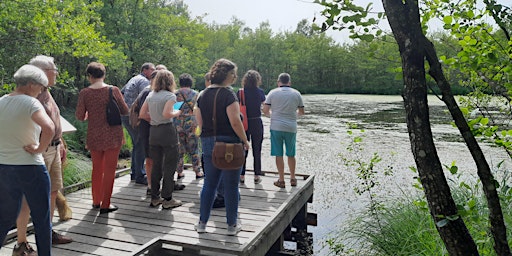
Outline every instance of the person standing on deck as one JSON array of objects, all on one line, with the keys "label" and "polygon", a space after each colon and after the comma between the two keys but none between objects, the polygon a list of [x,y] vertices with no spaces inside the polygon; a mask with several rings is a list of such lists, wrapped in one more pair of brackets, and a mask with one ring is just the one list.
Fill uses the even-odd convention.
[{"label": "person standing on deck", "polygon": [[151,172],[151,200],[150,207],[156,207],[161,204],[163,209],[169,209],[181,206],[182,201],[173,198],[174,184],[174,176],[178,162],[178,138],[176,130],[172,120],[181,114],[181,110],[174,110],[174,105],[176,102],[176,96],[173,92],[176,88],[173,72],[166,70],[159,70],[152,82],[152,91],[149,93],[140,110],[139,117],[150,122],[149,141],[150,158],[153,160],[153,168]]},{"label": "person standing on deck", "polygon": [[[43,152],[43,157],[50,177],[51,185],[50,201],[51,205],[50,212],[50,219],[53,219],[58,191],[63,188],[62,169],[61,155],[65,149],[62,143],[62,129],[60,121],[60,110],[48,89],[46,87],[37,97],[45,109],[46,112],[53,122],[55,127],[55,133],[54,137],[49,145],[47,150]],[[14,249],[14,253],[20,253],[22,243],[28,243],[27,234],[27,228],[30,216],[30,210],[26,201],[27,200],[23,200],[21,210],[16,222],[17,232],[17,244]],[[57,68],[52,57],[42,55],[38,55],[30,60],[29,64],[36,66],[44,71],[48,79],[48,86],[50,87],[55,85],[58,72]],[[74,241],[70,238],[62,235],[52,230],[52,244],[65,244]]]},{"label": "person standing on deck", "polygon": [[[210,70],[211,84],[198,98],[196,108],[194,112],[196,116],[196,120],[201,128],[201,140],[203,152],[205,168],[205,177],[203,187],[201,191],[200,210],[200,216],[199,221],[195,226],[195,230],[199,233],[206,233],[206,225],[209,219],[217,189],[222,182],[224,188],[224,194],[226,209],[227,235],[235,235],[241,230],[241,226],[238,220],[238,214],[239,192],[238,186],[241,170],[224,170],[216,168],[212,162],[212,153],[214,145],[216,141],[230,142],[242,142],[246,150],[250,148],[240,117],[240,113],[238,101],[235,94],[231,88],[237,77],[237,68],[236,64],[226,59],[219,59],[212,66]],[[216,121],[212,121],[214,116]]]},{"label": "person standing on deck", "polygon": [[196,101],[198,92],[192,89],[193,79],[191,75],[187,73],[179,75],[179,81],[180,89],[175,92],[178,102],[183,102],[180,108],[183,112],[173,120],[177,130],[179,139],[179,159],[177,171],[177,179],[179,183],[185,176],[184,172],[184,157],[186,153],[190,160],[197,179],[200,179],[204,177],[204,173],[200,170],[199,143],[199,137],[195,134],[197,123],[193,112]]},{"label": "person standing on deck", "polygon": [[[46,256],[51,255],[52,233],[52,224],[50,218],[50,180],[42,153],[46,151],[55,136],[55,126],[42,105],[36,98],[48,85],[48,78],[44,71],[34,65],[24,65],[15,72],[14,79],[16,86],[15,91],[0,97],[0,178],[0,227],[0,248],[1,248],[8,232],[16,222],[24,197],[27,201],[34,226],[38,253],[26,242],[16,246],[20,251],[18,255],[35,255]],[[17,255],[16,250],[12,255]]]},{"label": "person standing on deck", "polygon": [[[248,118],[248,129],[246,132],[247,138],[251,141],[253,158],[254,178],[254,183],[258,185],[261,181],[262,170],[261,172],[261,155],[264,130],[263,123],[261,117],[261,107],[266,98],[263,90],[259,87],[261,84],[261,75],[256,70],[248,70],[242,78],[242,83],[243,89],[240,89],[237,94],[240,102],[242,102],[242,94],[244,103],[246,106],[247,116],[243,118]],[[240,184],[245,182],[246,163],[244,163],[240,179]],[[248,155],[246,150],[246,160]]]},{"label": "person standing on deck", "polygon": [[86,72],[90,85],[80,91],[75,114],[76,119],[82,121],[87,121],[87,130],[86,147],[90,151],[92,163],[91,184],[93,207],[100,210],[100,214],[116,211],[118,207],[110,204],[114,183],[118,157],[121,148],[125,141],[122,125],[117,125],[111,126],[107,121],[106,109],[111,94],[115,100],[119,108],[121,115],[128,115],[128,108],[118,87],[109,85],[104,82],[106,74],[106,70],[103,64],[96,62],[90,62],[86,68]]},{"label": "person standing on deck", "polygon": [[270,91],[266,99],[263,109],[264,114],[270,117],[271,151],[271,156],[276,156],[276,165],[279,175],[279,179],[273,184],[281,188],[285,188],[284,173],[283,145],[285,146],[288,163],[288,167],[290,172],[290,186],[297,186],[297,181],[295,177],[296,158],[295,160],[296,146],[297,120],[297,116],[304,115],[304,107],[302,97],[299,91],[291,88],[291,79],[289,74],[285,73],[281,73],[278,77],[277,83],[278,87]]},{"label": "person standing on deck", "polygon": [[[144,147],[138,139],[138,132],[130,125],[129,116],[122,116],[122,123],[126,130],[127,130],[132,141],[133,148],[131,154],[131,179],[135,181],[136,184],[147,185],[147,180],[144,173],[144,157],[145,159]],[[123,95],[126,104],[129,109],[138,96],[142,91],[145,88],[150,84],[149,80],[152,72],[155,70],[155,64],[147,62],[141,66],[141,73],[131,78],[121,91]]]}]

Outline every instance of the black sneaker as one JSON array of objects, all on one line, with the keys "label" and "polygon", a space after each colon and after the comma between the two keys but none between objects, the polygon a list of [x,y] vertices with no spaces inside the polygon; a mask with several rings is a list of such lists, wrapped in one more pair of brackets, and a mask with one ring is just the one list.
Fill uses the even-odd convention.
[{"label": "black sneaker", "polygon": [[181,190],[185,189],[186,186],[182,184],[175,183],[174,186],[174,190]]}]

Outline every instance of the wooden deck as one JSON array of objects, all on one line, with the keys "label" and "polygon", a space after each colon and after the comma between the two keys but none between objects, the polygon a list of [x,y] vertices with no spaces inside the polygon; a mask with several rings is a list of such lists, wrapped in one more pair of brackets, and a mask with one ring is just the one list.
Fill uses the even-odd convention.
[{"label": "wooden deck", "polygon": [[[246,174],[246,183],[240,186],[242,200],[239,207],[239,217],[242,223],[242,231],[236,236],[226,236],[225,208],[213,209],[207,228],[207,233],[199,234],[193,229],[199,218],[199,196],[203,181],[196,180],[192,171],[186,170],[186,176],[183,182],[187,187],[181,191],[175,191],[174,197],[183,201],[183,206],[170,210],[149,207],[150,198],[145,195],[147,187],[130,183],[129,174],[116,179],[112,199],[112,203],[118,206],[119,210],[112,213],[99,215],[99,211],[92,208],[90,187],[65,195],[73,212],[73,218],[65,222],[58,222],[58,216],[55,217],[54,230],[73,238],[73,243],[53,246],[52,255],[64,256],[69,255],[226,255],[264,255],[271,250],[276,251],[283,240],[283,234],[298,214],[305,218],[307,214],[307,203],[312,201],[314,176],[299,178],[297,187],[290,187],[288,181],[286,189],[279,189],[272,184],[276,179],[276,174],[268,173],[262,177],[262,183],[255,185],[252,180],[252,173]],[[9,240],[0,250],[0,256],[11,255],[15,241]],[[29,242],[35,246],[35,238],[32,233],[29,237]]]}]

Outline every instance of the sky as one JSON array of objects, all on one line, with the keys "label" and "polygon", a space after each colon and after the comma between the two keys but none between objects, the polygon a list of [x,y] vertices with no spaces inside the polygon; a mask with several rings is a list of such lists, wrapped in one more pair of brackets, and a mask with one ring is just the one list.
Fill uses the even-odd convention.
[{"label": "sky", "polygon": [[[233,16],[245,22],[245,25],[253,29],[257,28],[261,22],[269,21],[272,30],[276,33],[286,31],[294,31],[298,23],[303,19],[307,19],[311,25],[316,14],[317,20],[315,23],[319,24],[323,19],[320,13],[323,9],[321,5],[313,3],[314,0],[183,0],[193,17],[201,16],[206,13],[207,15],[203,20],[208,23],[225,24],[229,24]],[[327,34],[337,41],[341,43],[347,40],[347,34],[339,31],[329,31]]]}]

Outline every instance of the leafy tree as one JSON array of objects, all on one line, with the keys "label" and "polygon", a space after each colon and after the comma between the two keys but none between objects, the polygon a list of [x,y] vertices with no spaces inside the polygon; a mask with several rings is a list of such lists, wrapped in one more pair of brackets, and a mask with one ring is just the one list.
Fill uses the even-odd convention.
[{"label": "leafy tree", "polygon": [[[507,242],[505,225],[494,178],[481,150],[453,96],[449,83],[445,76],[433,45],[426,37],[424,31],[426,25],[420,21],[420,9],[417,1],[382,0],[384,9],[394,36],[397,42],[402,62],[402,72],[405,86],[403,94],[407,123],[412,150],[416,163],[421,182],[429,205],[430,213],[436,224],[437,229],[450,255],[479,255],[476,246],[457,210],[439,160],[433,140],[430,125],[427,98],[427,86],[425,60],[429,65],[429,74],[436,82],[442,92],[443,98],[477,165],[479,178],[482,182],[488,204],[492,235],[495,243],[495,249],[498,255],[510,255],[510,249]],[[356,6],[350,1],[322,1],[321,3],[325,8],[324,14],[327,19],[322,25],[322,29],[333,27],[337,29],[344,29],[348,27],[352,32],[352,37],[370,41],[382,32],[371,32],[367,27],[377,25],[379,20],[368,16],[371,9],[371,3],[365,8]],[[472,10],[462,8],[459,14],[463,17],[472,17]],[[463,37],[464,42],[468,45],[477,45],[477,41],[470,38]],[[446,1],[434,1],[430,4],[445,3],[452,7],[457,5]],[[453,18],[449,16],[444,18],[445,24],[452,24]],[[350,11],[351,14],[339,18],[342,11]],[[487,2],[487,7],[495,10],[491,3]],[[472,55],[487,53],[474,51]],[[356,31],[357,27],[363,27],[362,32]],[[464,18],[460,24],[464,27]],[[468,24],[467,29],[474,24]]]}]

